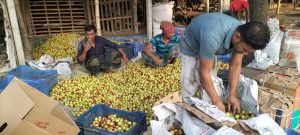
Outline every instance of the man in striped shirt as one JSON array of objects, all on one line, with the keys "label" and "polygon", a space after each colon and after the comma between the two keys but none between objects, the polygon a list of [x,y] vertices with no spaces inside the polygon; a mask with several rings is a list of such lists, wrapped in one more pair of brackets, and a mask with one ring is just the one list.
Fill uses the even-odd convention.
[{"label": "man in striped shirt", "polygon": [[[178,36],[174,35],[174,27],[172,23],[167,21],[162,21],[160,27],[162,30],[162,34],[157,35],[151,40],[149,44],[147,44],[143,51],[144,52],[143,57],[143,61],[145,64],[146,65],[152,67],[160,67],[165,66],[171,63],[175,62],[176,59],[179,54],[179,51],[177,51],[177,45],[180,41]],[[154,47],[155,47],[156,51],[155,52],[150,49]]]}]

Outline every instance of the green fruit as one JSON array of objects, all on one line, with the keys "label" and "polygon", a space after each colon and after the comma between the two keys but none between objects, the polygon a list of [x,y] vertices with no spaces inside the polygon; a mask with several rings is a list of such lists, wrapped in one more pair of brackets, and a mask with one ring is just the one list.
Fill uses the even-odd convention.
[{"label": "green fruit", "polygon": [[140,61],[127,65],[124,70],[114,73],[107,73],[97,76],[78,76],[65,80],[59,82],[53,89],[50,96],[55,100],[62,101],[65,105],[74,107],[74,115],[78,116],[85,112],[96,104],[106,104],[113,108],[128,111],[134,111],[139,110],[147,113],[147,122],[154,118],[152,108],[155,102],[169,94],[180,90],[180,65],[179,61],[162,68],[151,68],[147,67]]},{"label": "green fruit", "polygon": [[246,111],[242,110],[241,113],[242,114],[246,114]]},{"label": "green fruit", "polygon": [[239,113],[238,115],[237,113],[235,116],[235,119],[239,119],[240,117]]}]

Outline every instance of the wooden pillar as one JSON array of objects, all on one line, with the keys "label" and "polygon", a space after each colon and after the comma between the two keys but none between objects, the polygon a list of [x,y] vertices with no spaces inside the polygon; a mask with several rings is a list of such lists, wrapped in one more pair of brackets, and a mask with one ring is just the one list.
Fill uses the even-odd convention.
[{"label": "wooden pillar", "polygon": [[19,2],[19,0],[14,0],[15,2],[15,6],[17,15],[18,23],[20,27],[21,36],[24,48],[24,52],[26,57],[30,57],[31,46],[30,45],[28,38],[28,32],[26,28],[24,19],[23,18]]},{"label": "wooden pillar", "polygon": [[17,15],[15,7],[15,4],[13,0],[6,0],[8,11],[10,21],[13,35],[14,43],[16,49],[18,65],[23,65],[25,64],[25,60],[23,47],[22,40],[21,36],[18,22]]},{"label": "wooden pillar", "polygon": [[137,0],[133,0],[133,16],[134,28],[135,34],[138,34],[138,26],[137,11]]},{"label": "wooden pillar", "polygon": [[99,3],[99,0],[95,0],[95,16],[96,14],[95,18],[96,16],[96,21],[97,35],[101,36],[101,32],[100,19]]},{"label": "wooden pillar", "polygon": [[205,9],[206,13],[209,13],[210,5],[210,0],[206,0],[206,4]]},{"label": "wooden pillar", "polygon": [[281,3],[281,0],[278,0],[277,5],[276,15],[279,15]]},{"label": "wooden pillar", "polygon": [[152,0],[146,0],[146,10],[147,24],[147,39],[150,41],[152,38],[152,22],[153,24],[152,19]]},{"label": "wooden pillar", "polygon": [[90,0],[84,0],[84,6],[85,12],[87,16],[87,20],[88,24],[92,24],[91,12],[90,7],[90,3],[91,5]]},{"label": "wooden pillar", "polygon": [[219,5],[218,6],[218,12],[222,13],[223,11],[223,6],[224,0],[218,0]]}]

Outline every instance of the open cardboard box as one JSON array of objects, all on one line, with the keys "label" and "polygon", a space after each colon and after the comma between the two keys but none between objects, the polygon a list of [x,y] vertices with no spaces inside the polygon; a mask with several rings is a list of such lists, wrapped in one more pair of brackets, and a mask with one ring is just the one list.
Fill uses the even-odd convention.
[{"label": "open cardboard box", "polygon": [[170,94],[156,102],[154,105],[154,106],[158,105],[162,103],[173,103],[179,106],[192,113],[197,117],[203,121],[203,122],[217,130],[223,126],[224,125],[225,125],[234,129],[246,135],[259,135],[259,133],[258,132],[251,129],[244,124],[239,122],[219,122],[213,118],[203,112],[194,106],[189,105],[183,102],[182,97],[180,92],[179,91]]},{"label": "open cardboard box", "polygon": [[0,95],[0,135],[76,135],[79,131],[79,129],[71,118],[67,116],[58,104],[58,102],[54,100],[33,88],[20,80],[15,78],[10,83],[4,90]]}]

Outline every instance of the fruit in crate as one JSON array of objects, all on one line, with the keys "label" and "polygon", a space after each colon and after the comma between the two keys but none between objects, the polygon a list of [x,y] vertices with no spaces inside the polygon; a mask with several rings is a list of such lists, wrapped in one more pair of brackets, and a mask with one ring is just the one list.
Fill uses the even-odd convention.
[{"label": "fruit in crate", "polygon": [[111,114],[105,117],[101,117],[101,116],[95,118],[91,125],[91,126],[106,130],[112,132],[127,132],[133,127],[136,125],[136,122],[131,121],[124,118],[116,115],[115,114]]},{"label": "fruit in crate", "polygon": [[236,114],[234,114],[231,112],[226,112],[226,115],[236,120],[245,120],[255,117],[255,114],[251,112],[247,112],[244,110],[242,110],[242,111]]},{"label": "fruit in crate", "polygon": [[168,130],[171,134],[172,135],[185,135],[184,132],[182,128],[178,126],[174,126],[172,127]]},{"label": "fruit in crate", "polygon": [[180,65],[179,61],[162,68],[151,68],[147,67],[140,61],[127,65],[124,70],[114,73],[107,73],[97,76],[79,76],[61,81],[54,87],[51,93],[51,97],[56,100],[63,102],[67,106],[73,107],[75,116],[78,116],[96,104],[107,104],[112,108],[129,111],[142,111],[147,113],[147,120],[148,122],[153,119],[153,115],[152,108],[155,102],[169,94],[180,90]]}]

